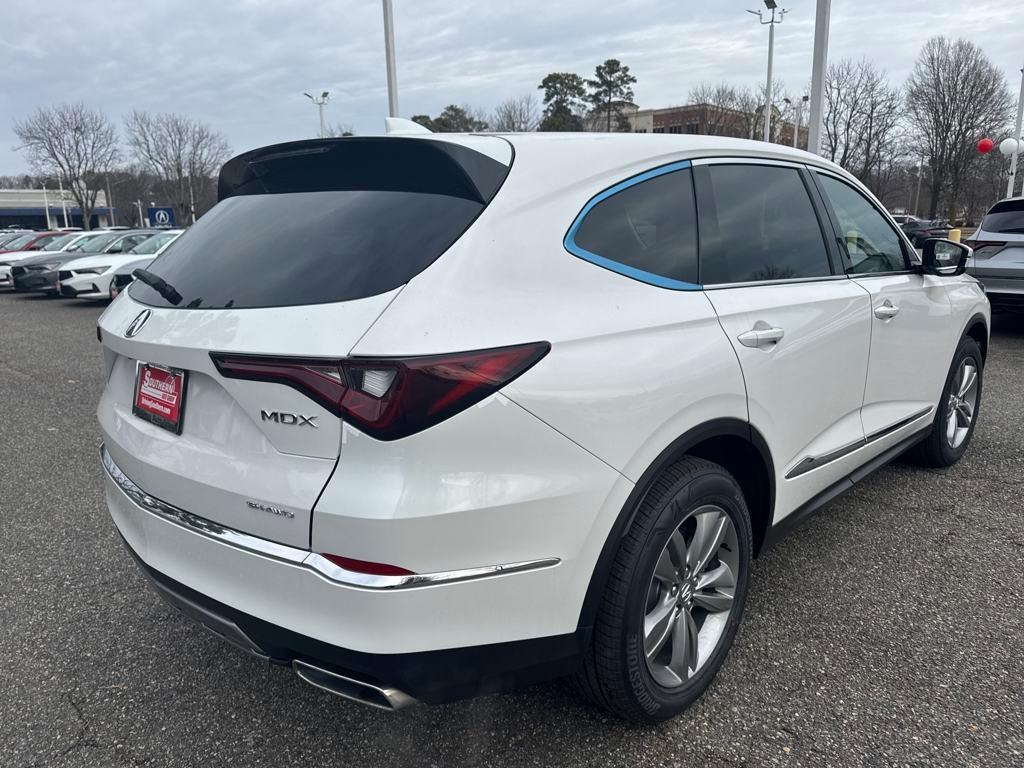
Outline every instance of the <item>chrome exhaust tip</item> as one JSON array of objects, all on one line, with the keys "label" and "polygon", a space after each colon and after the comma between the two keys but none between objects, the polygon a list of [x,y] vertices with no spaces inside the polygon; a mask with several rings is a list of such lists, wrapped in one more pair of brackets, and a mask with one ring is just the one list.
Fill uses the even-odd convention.
[{"label": "chrome exhaust tip", "polygon": [[379,686],[342,675],[299,660],[292,660],[292,669],[304,681],[316,687],[346,699],[376,708],[391,711],[398,711],[419,702],[404,692],[391,687]]}]

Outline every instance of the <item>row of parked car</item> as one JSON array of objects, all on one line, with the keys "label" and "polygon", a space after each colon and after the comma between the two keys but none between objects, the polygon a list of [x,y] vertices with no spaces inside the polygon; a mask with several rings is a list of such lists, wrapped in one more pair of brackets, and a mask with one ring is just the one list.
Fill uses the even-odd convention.
[{"label": "row of parked car", "polygon": [[180,229],[142,229],[112,228],[87,232],[62,230],[45,232],[17,230],[0,230],[0,287],[9,287],[21,292],[33,292],[99,301],[112,299],[132,281],[135,269],[144,268],[184,232]]}]

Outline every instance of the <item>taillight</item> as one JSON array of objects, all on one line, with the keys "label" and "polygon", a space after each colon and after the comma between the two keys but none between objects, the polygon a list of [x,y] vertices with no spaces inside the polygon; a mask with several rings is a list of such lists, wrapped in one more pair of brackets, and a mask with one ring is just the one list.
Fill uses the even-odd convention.
[{"label": "taillight", "polygon": [[278,383],[296,389],[367,434],[382,440],[394,440],[422,431],[477,403],[509,383],[538,362],[551,348],[547,341],[508,347],[460,353],[404,358],[350,358],[333,360],[314,358],[275,357],[210,353],[219,373],[224,377]]},{"label": "taillight", "polygon": [[1004,241],[976,241],[968,239],[964,243],[968,245],[976,252],[982,249],[989,249],[987,248],[997,249],[1005,247],[1008,244]]}]

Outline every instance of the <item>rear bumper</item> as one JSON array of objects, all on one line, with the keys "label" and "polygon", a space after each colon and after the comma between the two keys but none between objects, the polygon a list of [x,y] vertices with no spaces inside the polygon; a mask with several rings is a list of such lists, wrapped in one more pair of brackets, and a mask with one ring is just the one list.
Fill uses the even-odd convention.
[{"label": "rear bumper", "polygon": [[159,594],[189,618],[200,623],[223,639],[255,656],[276,664],[293,666],[306,681],[319,685],[302,672],[307,664],[351,680],[357,680],[379,689],[401,693],[418,701],[439,704],[483,694],[516,690],[535,683],[570,674],[578,668],[588,638],[582,630],[568,635],[473,647],[405,654],[377,654],[353,651],[328,644],[234,609],[176,581],[146,564],[125,540],[126,545],[139,567]]},{"label": "rear bumper", "polygon": [[[345,584],[346,574],[318,570],[308,551],[266,542],[266,551],[253,551],[251,542],[232,540],[233,531],[195,517],[186,524],[173,518],[173,507],[160,512],[160,503],[130,483],[104,451],[105,485],[108,506],[117,529],[144,571],[177,606],[198,606],[198,610],[182,610],[233,643],[279,664],[306,663],[350,679],[396,688],[416,699],[433,703],[515,688],[574,671],[587,638],[585,630],[556,635],[464,646],[468,626],[496,628],[498,634],[513,639],[524,631],[514,623],[516,614],[551,591],[552,577],[561,567],[543,561],[526,568],[472,575],[447,581],[404,584]],[[411,649],[405,652],[381,653],[398,645]]]}]

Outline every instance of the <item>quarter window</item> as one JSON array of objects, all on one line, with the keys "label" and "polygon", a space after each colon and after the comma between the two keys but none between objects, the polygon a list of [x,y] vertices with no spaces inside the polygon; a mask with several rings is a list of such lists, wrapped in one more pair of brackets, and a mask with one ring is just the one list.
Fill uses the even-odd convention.
[{"label": "quarter window", "polygon": [[716,244],[701,253],[700,279],[705,285],[823,277],[832,274],[825,241],[809,195],[798,169],[768,165],[718,164],[707,166],[708,191],[702,190],[714,212],[709,228],[708,241]]},{"label": "quarter window", "polygon": [[833,177],[818,173],[821,185],[833,209],[839,229],[839,240],[849,256],[850,266],[847,272],[856,274],[902,271],[908,268],[901,239],[895,230],[878,210],[859,192],[849,185]]},{"label": "quarter window", "polygon": [[690,168],[665,172],[637,183],[623,185],[601,195],[570,233],[566,245],[575,255],[639,280],[671,288],[694,288],[697,277],[697,234],[695,201]]}]

